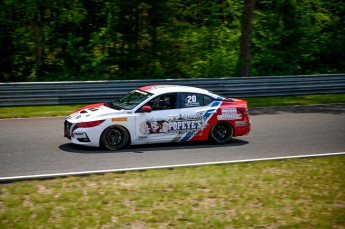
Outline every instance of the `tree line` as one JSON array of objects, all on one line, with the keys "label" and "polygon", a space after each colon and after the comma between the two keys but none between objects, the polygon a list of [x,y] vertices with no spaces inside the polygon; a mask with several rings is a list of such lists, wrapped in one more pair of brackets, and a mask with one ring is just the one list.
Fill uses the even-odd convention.
[{"label": "tree line", "polygon": [[283,75],[335,73],[345,72],[345,5],[342,0],[162,0],[32,0],[0,0],[0,81],[47,81],[175,78],[189,78],[222,77],[248,75]]}]

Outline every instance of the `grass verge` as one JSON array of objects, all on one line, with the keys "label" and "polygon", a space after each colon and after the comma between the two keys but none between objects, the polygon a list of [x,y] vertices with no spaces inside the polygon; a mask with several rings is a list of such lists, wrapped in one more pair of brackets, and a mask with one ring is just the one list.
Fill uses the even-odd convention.
[{"label": "grass verge", "polygon": [[45,117],[62,116],[66,116],[79,108],[83,106],[84,105],[58,105],[56,106],[34,106],[12,107],[0,107],[0,118],[19,118],[38,117]]},{"label": "grass verge", "polygon": [[322,157],[324,158],[294,159],[246,163],[157,170],[151,170],[140,172],[117,173],[84,177],[70,177],[39,181],[23,181],[0,185],[0,228],[345,228],[345,156]]},{"label": "grass verge", "polygon": [[[296,105],[319,104],[345,103],[345,93],[341,94],[331,94],[313,95],[291,96],[271,97],[249,98],[242,98],[248,101],[250,108],[258,107],[273,106],[285,106]],[[15,107],[0,107],[0,118],[17,118],[38,117],[61,116],[66,116],[74,111],[84,105],[62,105],[60,106],[37,106]]]},{"label": "grass verge", "polygon": [[316,104],[324,104],[341,103],[345,103],[345,95],[344,93],[340,93],[338,94],[323,94],[311,95],[289,96],[272,97],[250,98],[245,98],[245,99],[248,103],[250,107],[258,107],[281,106],[303,105]]}]

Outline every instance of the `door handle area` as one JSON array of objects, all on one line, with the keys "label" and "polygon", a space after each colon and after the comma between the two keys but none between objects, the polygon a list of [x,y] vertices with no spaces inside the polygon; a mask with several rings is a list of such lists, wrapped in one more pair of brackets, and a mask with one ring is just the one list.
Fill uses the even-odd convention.
[{"label": "door handle area", "polygon": [[176,114],[172,114],[174,115],[169,115],[170,118],[176,118],[180,115]]}]

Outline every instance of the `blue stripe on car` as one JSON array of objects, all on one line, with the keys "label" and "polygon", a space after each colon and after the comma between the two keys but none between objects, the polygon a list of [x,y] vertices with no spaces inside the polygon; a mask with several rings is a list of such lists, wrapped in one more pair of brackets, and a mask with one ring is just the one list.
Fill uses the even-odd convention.
[{"label": "blue stripe on car", "polygon": [[[211,113],[217,109],[214,109],[214,107],[218,107],[222,101],[214,101],[211,105],[210,109],[206,111],[203,117],[205,122],[207,122],[210,117],[211,117],[213,113]],[[188,141],[193,137],[195,132],[187,132],[185,135],[179,142],[184,142]],[[217,100],[221,100],[223,99],[222,97],[218,97]]]},{"label": "blue stripe on car", "polygon": [[194,133],[195,132],[187,132],[185,136],[179,141],[181,142],[185,142],[189,140],[189,139],[193,137]]}]

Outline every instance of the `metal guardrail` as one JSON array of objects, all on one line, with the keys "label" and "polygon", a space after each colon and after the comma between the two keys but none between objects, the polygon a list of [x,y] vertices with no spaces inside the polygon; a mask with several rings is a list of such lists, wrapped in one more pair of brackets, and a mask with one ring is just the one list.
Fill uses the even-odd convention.
[{"label": "metal guardrail", "polygon": [[98,81],[79,81],[57,82],[38,82],[0,83],[0,107],[15,106],[50,105],[75,104],[85,104],[111,101],[118,97],[123,95],[136,88],[143,86],[157,84],[171,84],[192,86],[207,89],[223,96],[238,98],[270,96],[296,95],[335,93],[345,93],[345,74],[324,74],[320,75],[273,76],[257,77],[206,78],[200,79],[172,79],[150,80],[120,80]]}]

